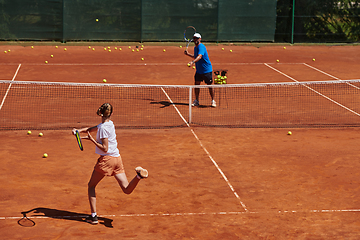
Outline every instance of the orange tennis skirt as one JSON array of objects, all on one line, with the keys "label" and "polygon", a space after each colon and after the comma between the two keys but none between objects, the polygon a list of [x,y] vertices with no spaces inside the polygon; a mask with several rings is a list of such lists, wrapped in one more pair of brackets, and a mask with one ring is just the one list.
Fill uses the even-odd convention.
[{"label": "orange tennis skirt", "polygon": [[124,173],[125,172],[121,156],[117,157],[107,156],[100,156],[98,159],[96,164],[94,168],[95,170],[96,171],[101,173],[105,175],[106,176],[113,176],[120,173]]}]

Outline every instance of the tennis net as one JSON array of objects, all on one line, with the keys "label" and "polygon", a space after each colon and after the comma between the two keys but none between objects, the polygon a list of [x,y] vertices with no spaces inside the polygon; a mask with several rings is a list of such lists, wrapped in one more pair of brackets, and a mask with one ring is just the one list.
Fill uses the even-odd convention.
[{"label": "tennis net", "polygon": [[[192,126],[256,127],[283,128],[306,127],[354,127],[360,125],[360,80],[348,80],[346,81],[328,81],[256,84],[234,84],[206,86],[164,85],[83,84],[79,83],[61,83],[22,81],[0,81],[0,130],[45,129],[68,129],[95,125],[99,123],[99,118],[96,114],[97,109],[104,101],[113,104],[114,110],[112,118],[118,128],[157,128]],[[194,97],[194,88],[200,88],[200,107],[190,107]],[[213,89],[217,105],[216,109],[212,107],[208,87]]]}]

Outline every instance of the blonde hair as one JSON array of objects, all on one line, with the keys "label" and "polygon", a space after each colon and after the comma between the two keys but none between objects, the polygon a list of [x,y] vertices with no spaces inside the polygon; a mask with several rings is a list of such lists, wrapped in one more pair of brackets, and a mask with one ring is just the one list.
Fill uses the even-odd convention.
[{"label": "blonde hair", "polygon": [[101,105],[97,111],[97,115],[106,117],[110,117],[113,111],[113,107],[112,106],[110,103],[105,103]]}]

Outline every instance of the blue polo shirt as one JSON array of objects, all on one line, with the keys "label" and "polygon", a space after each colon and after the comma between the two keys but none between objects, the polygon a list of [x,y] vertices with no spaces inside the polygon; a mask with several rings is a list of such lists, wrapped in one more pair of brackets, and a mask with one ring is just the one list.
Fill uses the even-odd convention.
[{"label": "blue polo shirt", "polygon": [[194,60],[200,53],[202,56],[203,57],[199,61],[195,63],[196,68],[196,72],[200,74],[203,74],[207,73],[212,72],[212,65],[208,56],[207,50],[204,44],[200,43],[199,45],[194,47]]}]

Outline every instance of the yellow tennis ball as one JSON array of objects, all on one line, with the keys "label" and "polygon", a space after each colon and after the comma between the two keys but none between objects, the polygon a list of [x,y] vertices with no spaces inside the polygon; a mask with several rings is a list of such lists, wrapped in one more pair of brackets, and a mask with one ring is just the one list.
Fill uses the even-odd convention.
[{"label": "yellow tennis ball", "polygon": [[39,135],[41,138],[43,135],[43,133],[40,132]]},{"label": "yellow tennis ball", "polygon": [[32,132],[30,130],[26,133],[29,135],[31,135]]},{"label": "yellow tennis ball", "polygon": [[144,58],[141,58],[142,61],[144,61]]},{"label": "yellow tennis ball", "polygon": [[119,48],[119,51],[122,51],[122,48]]},{"label": "yellow tennis ball", "polygon": [[279,62],[278,58],[276,61],[277,62]]},{"label": "yellow tennis ball", "polygon": [[96,23],[97,22],[100,20],[96,19]]},{"label": "yellow tennis ball", "polygon": [[111,52],[111,49],[107,50],[110,52]]},{"label": "yellow tennis ball", "polygon": [[224,50],[224,48],[221,49]]},{"label": "yellow tennis ball", "polygon": [[91,49],[91,46],[88,46],[89,49]]},{"label": "yellow tennis ball", "polygon": [[166,49],[163,49],[163,52],[166,52]]},{"label": "yellow tennis ball", "polygon": [[92,48],[92,51],[95,51],[95,48]]},{"label": "yellow tennis ball", "polygon": [[139,49],[136,49],[137,52],[139,52]]},{"label": "yellow tennis ball", "polygon": [[108,81],[105,79],[103,79],[103,82],[106,83]]},{"label": "yellow tennis ball", "polygon": [[117,47],[113,48],[116,50],[117,50]]},{"label": "yellow tennis ball", "polygon": [[229,51],[232,52],[232,50]]},{"label": "yellow tennis ball", "polygon": [[142,49],[144,46],[145,45],[141,45]]},{"label": "yellow tennis ball", "polygon": [[10,48],[8,51],[9,52],[11,52]]},{"label": "yellow tennis ball", "polygon": [[179,47],[180,48],[182,48],[181,44]]},{"label": "yellow tennis ball", "polygon": [[127,47],[130,49],[131,49],[131,46]]},{"label": "yellow tennis ball", "polygon": [[193,69],[195,69],[195,66],[193,66]]},{"label": "yellow tennis ball", "polygon": [[286,47],[283,48],[286,49]]},{"label": "yellow tennis ball", "polygon": [[315,58],[312,60],[315,61]]},{"label": "yellow tennis ball", "polygon": [[133,52],[136,50],[132,49],[132,53]]},{"label": "yellow tennis ball", "polygon": [[47,158],[48,156],[47,152],[46,154],[45,152],[43,155],[44,158]]},{"label": "yellow tennis ball", "polygon": [[67,48],[64,48],[64,51],[67,51]]},{"label": "yellow tennis ball", "polygon": [[112,47],[108,46],[108,50],[109,49]]},{"label": "yellow tennis ball", "polygon": [[51,56],[52,59],[53,57],[53,55],[49,55]]},{"label": "yellow tennis ball", "polygon": [[189,63],[186,65],[189,67],[192,65]]},{"label": "yellow tennis ball", "polygon": [[48,62],[49,61],[45,61],[46,65]]},{"label": "yellow tennis ball", "polygon": [[141,52],[143,49],[144,48],[140,48]]},{"label": "yellow tennis ball", "polygon": [[288,131],[288,135],[292,135],[292,132],[290,131]]},{"label": "yellow tennis ball", "polygon": [[7,53],[7,51],[4,51],[4,53]]},{"label": "yellow tennis ball", "polygon": [[58,49],[58,46],[55,46],[56,49]]},{"label": "yellow tennis ball", "polygon": [[108,49],[104,48],[104,52],[105,51]]}]

